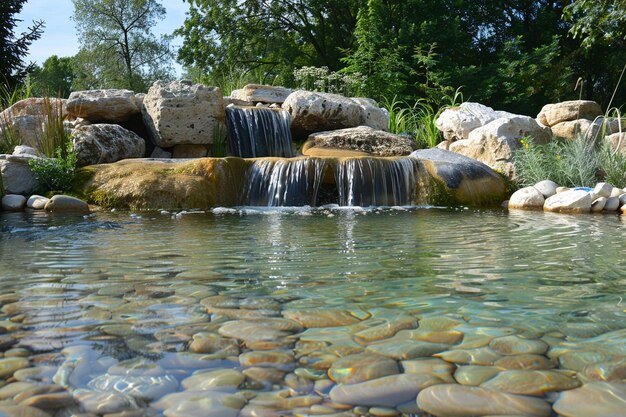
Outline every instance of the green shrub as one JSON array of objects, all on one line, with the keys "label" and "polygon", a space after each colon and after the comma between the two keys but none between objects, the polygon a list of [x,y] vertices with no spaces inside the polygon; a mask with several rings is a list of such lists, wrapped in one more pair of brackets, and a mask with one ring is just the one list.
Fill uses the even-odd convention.
[{"label": "green shrub", "polygon": [[392,133],[411,136],[417,144],[419,148],[430,148],[435,146],[441,141],[442,137],[436,126],[436,121],[443,109],[436,111],[430,103],[423,99],[418,99],[413,106],[399,100],[395,97],[390,101],[385,98],[383,105],[389,114],[389,131]]},{"label": "green shrub", "polygon": [[50,191],[58,191],[62,192],[70,189],[75,175],[77,158],[71,143],[67,144],[65,149],[57,148],[56,153],[56,158],[38,158],[29,160],[29,165],[35,176],[41,188],[40,192],[44,193]]}]

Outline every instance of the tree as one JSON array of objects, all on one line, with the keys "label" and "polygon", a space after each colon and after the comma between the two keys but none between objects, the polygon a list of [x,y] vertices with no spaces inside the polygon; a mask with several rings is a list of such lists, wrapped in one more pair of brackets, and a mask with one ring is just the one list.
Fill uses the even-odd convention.
[{"label": "tree", "polygon": [[293,69],[305,66],[325,66],[334,72],[343,66],[340,60],[342,56],[341,50],[352,47],[354,38],[353,34],[357,13],[363,0],[186,0],[191,6],[183,27],[175,32],[183,38],[183,44],[179,51],[179,58],[186,66],[210,76],[214,80],[233,78],[231,74],[236,74],[236,78],[258,82],[288,84],[293,80]]},{"label": "tree", "polygon": [[580,38],[582,47],[589,49],[600,44],[604,44],[623,48],[626,44],[626,0],[575,0],[563,10],[563,15],[564,19],[574,22],[571,28],[571,32],[574,38]]},{"label": "tree", "polygon": [[73,70],[73,62],[71,57],[60,57],[53,55],[43,62],[43,67],[35,66],[29,75],[32,89],[32,94],[36,96],[45,96],[67,98],[71,91],[72,83],[75,77]]},{"label": "tree", "polygon": [[158,79],[171,79],[171,54],[167,37],[157,39],[152,33],[152,29],[156,22],[163,19],[166,12],[164,7],[155,0],[73,0],[75,9],[73,17],[77,25],[81,47],[74,61],[76,77],[74,84],[75,89],[102,88],[126,88],[138,91],[146,91],[150,83]]},{"label": "tree", "polygon": [[30,66],[24,64],[23,59],[28,55],[28,49],[34,40],[39,39],[42,33],[44,25],[43,21],[34,21],[32,26],[25,32],[16,37],[14,31],[16,25],[20,20],[16,19],[15,15],[19,14],[26,0],[3,0],[0,4],[0,85],[7,91],[13,89],[24,77],[30,69]]}]

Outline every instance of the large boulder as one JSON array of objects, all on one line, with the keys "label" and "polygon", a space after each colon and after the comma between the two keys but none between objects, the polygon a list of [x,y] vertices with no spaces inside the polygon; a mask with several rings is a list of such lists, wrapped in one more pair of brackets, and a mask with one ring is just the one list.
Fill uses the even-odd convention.
[{"label": "large boulder", "polygon": [[511,196],[509,200],[508,207],[511,209],[515,208],[518,209],[536,209],[540,210],[543,209],[545,198],[541,191],[533,186],[529,186],[520,189],[514,192]]},{"label": "large boulder", "polygon": [[552,104],[548,104],[543,107],[537,116],[538,122],[542,125],[551,127],[559,123],[567,121],[572,121],[580,119],[584,119],[593,120],[597,117],[602,115],[602,110],[597,102],[585,100],[573,100]]},{"label": "large boulder", "polygon": [[231,99],[240,100],[245,102],[258,103],[258,102],[271,104],[272,103],[282,104],[293,91],[293,90],[277,86],[273,86],[253,84],[248,84],[242,89],[232,91],[230,97]]},{"label": "large boulder", "polygon": [[66,99],[48,98],[30,98],[19,101],[0,113],[0,140],[6,136],[13,136],[22,144],[35,147],[39,145],[40,140],[44,137],[44,133],[47,125],[64,119],[67,115],[65,108]]},{"label": "large boulder", "polygon": [[586,213],[590,212],[593,201],[592,193],[583,189],[574,189],[558,193],[546,199],[544,205],[544,211],[567,213]]},{"label": "large boulder", "polygon": [[457,107],[452,107],[444,110],[436,120],[436,126],[443,134],[444,140],[449,141],[468,139],[469,133],[473,130],[499,118],[516,116],[513,114],[502,111],[496,111],[489,107],[476,102],[465,102]]},{"label": "large boulder", "polygon": [[67,111],[73,116],[83,118],[93,122],[101,122],[118,123],[126,121],[136,114],[140,113],[141,109],[133,91],[125,90],[110,89],[108,90],[92,90],[71,92],[66,104]]},{"label": "large boulder", "polygon": [[478,160],[493,168],[501,171],[508,175],[513,176],[514,172],[511,159],[515,150],[520,149],[521,139],[525,137],[531,137],[535,142],[541,144],[548,142],[551,138],[550,129],[541,126],[532,118],[525,116],[515,116],[495,120],[470,132],[468,139],[454,142],[450,144],[449,150]]},{"label": "large boulder", "polygon": [[212,144],[214,136],[224,122],[224,105],[221,91],[216,87],[209,87],[185,81],[177,81],[169,83],[157,81],[149,90],[143,101],[142,111],[145,124],[155,144],[163,149],[180,144]]},{"label": "large boulder", "polygon": [[363,112],[364,118],[363,124],[375,129],[387,131],[389,130],[389,113],[386,109],[379,107],[375,100],[367,98],[353,98],[351,99],[361,106]]},{"label": "large boulder", "polygon": [[77,165],[82,166],[95,164],[110,163],[129,158],[140,158],[144,156],[145,152],[145,141],[136,134],[121,127],[115,124],[94,124],[79,127],[73,131],[73,139],[74,147],[77,157]]},{"label": "large boulder", "polygon": [[51,212],[80,212],[82,213],[89,212],[89,207],[87,203],[77,198],[71,196],[65,195],[54,195],[51,199],[47,201],[44,207],[45,210]]},{"label": "large boulder", "polygon": [[601,123],[594,122],[587,119],[579,119],[577,120],[560,122],[551,127],[552,132],[554,136],[566,139],[571,141],[581,137],[591,140],[594,140],[600,131],[601,127]]},{"label": "large boulder", "polygon": [[365,124],[365,114],[360,104],[348,98],[335,94],[298,90],[288,96],[282,106],[291,115],[292,121],[291,128],[294,139],[305,139],[312,133],[355,127]]},{"label": "large boulder", "polygon": [[[442,187],[442,196],[451,196],[455,203],[480,205],[491,204],[498,204],[506,198],[506,187],[503,178],[486,165],[474,159],[452,152],[436,148],[415,151],[410,155],[421,161],[432,178]],[[448,201],[440,201],[444,204],[451,203]]]},{"label": "large boulder", "polygon": [[[329,150],[339,150],[355,151],[361,154],[376,156],[398,156],[407,155],[417,148],[415,142],[407,138],[387,132],[381,130],[377,130],[367,126],[359,126],[359,127],[316,133],[311,135],[303,147],[303,154],[310,156],[323,156],[316,152],[320,149],[328,150],[326,154],[333,153]],[[346,156],[345,153],[339,152],[335,156]]]},{"label": "large boulder", "polygon": [[32,148],[17,146],[12,155],[0,155],[0,174],[4,188],[4,193],[9,194],[31,195],[38,184],[35,175],[29,167],[29,161],[38,158]]}]

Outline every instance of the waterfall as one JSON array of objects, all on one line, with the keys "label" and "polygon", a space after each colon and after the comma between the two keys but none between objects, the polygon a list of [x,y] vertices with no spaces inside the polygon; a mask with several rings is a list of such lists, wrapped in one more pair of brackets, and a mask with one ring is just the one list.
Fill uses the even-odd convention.
[{"label": "waterfall", "polygon": [[340,206],[389,206],[410,205],[415,203],[419,162],[416,158],[407,157],[399,159],[357,158],[340,160],[335,167],[335,175],[338,192],[338,201]]},{"label": "waterfall", "polygon": [[234,107],[227,107],[225,111],[228,134],[227,139],[228,152],[230,156],[236,156],[244,158],[273,156],[282,157],[291,157],[295,156],[293,148],[290,127],[291,122],[289,113],[283,110],[275,110],[263,107],[248,107],[244,108]]},{"label": "waterfall", "polygon": [[326,161],[316,158],[300,158],[296,159],[265,159],[255,161],[247,172],[245,204],[255,206],[315,206],[319,189],[321,185],[326,166]]}]

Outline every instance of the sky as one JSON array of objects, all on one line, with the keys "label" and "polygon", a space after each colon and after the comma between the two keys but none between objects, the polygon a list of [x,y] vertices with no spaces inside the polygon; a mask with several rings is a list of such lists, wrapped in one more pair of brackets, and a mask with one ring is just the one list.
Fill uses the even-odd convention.
[{"label": "sky", "polygon": [[[27,27],[32,25],[33,20],[42,20],[46,23],[42,37],[33,43],[29,49],[29,55],[24,62],[34,62],[40,65],[50,56],[55,55],[61,57],[74,56],[78,51],[79,45],[74,22],[71,18],[74,10],[72,0],[28,0],[17,18],[21,20],[15,31],[16,35],[25,31]],[[167,12],[165,19],[157,24],[152,32],[156,35],[170,34],[176,29],[182,26],[189,5],[182,0],[161,0],[161,4],[166,8]],[[180,66],[174,66],[179,75],[181,71]],[[176,39],[173,45],[180,44],[180,39]]]}]

